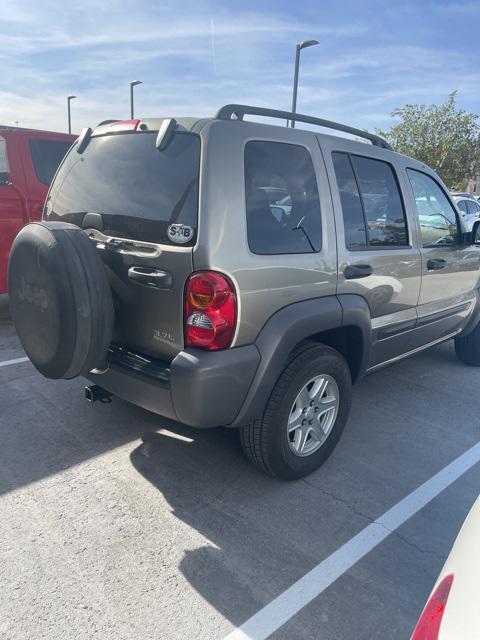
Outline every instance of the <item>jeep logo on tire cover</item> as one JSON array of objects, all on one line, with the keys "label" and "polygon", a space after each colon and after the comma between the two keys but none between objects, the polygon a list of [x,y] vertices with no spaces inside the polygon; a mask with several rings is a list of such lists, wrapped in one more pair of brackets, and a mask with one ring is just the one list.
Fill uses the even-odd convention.
[{"label": "jeep logo on tire cover", "polygon": [[179,224],[170,224],[167,230],[167,234],[169,238],[172,242],[179,243],[183,244],[191,240],[194,232],[193,228],[187,225]]},{"label": "jeep logo on tire cover", "polygon": [[19,287],[17,291],[19,300],[23,302],[24,301],[39,307],[42,313],[48,308],[48,300],[46,290],[27,283],[26,284],[24,276],[21,279],[21,287]]}]

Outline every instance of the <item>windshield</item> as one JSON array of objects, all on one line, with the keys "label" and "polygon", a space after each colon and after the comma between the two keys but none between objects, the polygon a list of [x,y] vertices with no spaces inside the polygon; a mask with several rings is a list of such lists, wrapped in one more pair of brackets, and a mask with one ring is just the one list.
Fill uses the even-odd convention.
[{"label": "windshield", "polygon": [[47,200],[45,218],[52,220],[61,220],[81,226],[85,213],[94,212],[102,214],[104,234],[149,242],[172,244],[167,234],[168,226],[174,223],[188,225],[193,231],[189,245],[194,243],[197,224],[198,200],[198,184],[200,153],[200,140],[195,134],[177,133],[164,151],[158,151],[155,145],[156,132],[94,136],[83,153],[78,155],[74,147],[66,158],[55,179]]}]

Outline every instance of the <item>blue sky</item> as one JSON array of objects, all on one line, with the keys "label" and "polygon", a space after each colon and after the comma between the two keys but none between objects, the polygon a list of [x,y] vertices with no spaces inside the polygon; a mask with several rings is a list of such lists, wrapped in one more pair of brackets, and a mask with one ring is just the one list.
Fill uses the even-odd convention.
[{"label": "blue sky", "polygon": [[208,115],[227,102],[240,102],[284,109],[290,106],[295,42],[315,37],[321,44],[302,52],[298,111],[340,121],[363,128],[389,127],[391,110],[408,102],[440,103],[451,91],[458,90],[458,102],[463,108],[480,114],[480,1],[418,1],[414,2],[329,0],[310,0],[253,2],[144,0],[64,0],[3,0],[0,13],[1,41],[0,123],[60,130],[66,130],[66,94],[79,96],[72,104],[74,131],[108,118],[129,117],[128,81],[138,78],[145,83],[136,88],[136,113],[140,116],[182,115]]}]

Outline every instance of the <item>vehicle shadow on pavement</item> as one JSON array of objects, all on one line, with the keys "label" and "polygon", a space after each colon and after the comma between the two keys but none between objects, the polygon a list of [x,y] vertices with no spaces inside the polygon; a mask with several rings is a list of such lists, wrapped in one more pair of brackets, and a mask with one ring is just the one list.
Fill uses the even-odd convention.
[{"label": "vehicle shadow on pavement", "polygon": [[[207,545],[192,550],[186,549],[180,565],[181,572],[198,593],[234,624],[240,624],[254,611],[300,576],[312,560],[301,547],[304,530],[313,524],[308,517],[302,516],[302,526],[298,527],[299,513],[306,513],[309,496],[316,491],[303,482],[285,483],[269,478],[252,467],[242,455],[237,430],[221,429],[199,431],[178,425],[174,427],[176,435],[186,440],[155,433],[144,436],[142,444],[131,453],[131,461],[135,468],[161,492],[172,508],[174,515],[207,538]],[[297,537],[297,544],[292,547],[288,541],[290,535]],[[282,579],[271,581],[278,571]],[[283,543],[278,535],[279,530],[284,538]]]},{"label": "vehicle shadow on pavement", "polygon": [[[480,383],[480,373],[456,363],[452,345],[443,345],[433,351],[365,379],[356,387],[352,416],[338,447],[323,467],[303,481],[289,483],[276,481],[255,470],[243,457],[237,432],[226,429],[200,431],[176,425],[171,428],[177,437],[156,433],[145,434],[142,444],[131,453],[132,464],[167,500],[175,516],[206,538],[206,544],[191,550],[187,540],[180,570],[195,590],[230,622],[238,626],[368,524],[478,440],[479,433],[475,407],[465,382],[473,375]],[[378,581],[373,568],[368,568],[363,579],[370,584],[364,595],[358,594],[350,606],[362,617],[362,607],[369,607],[382,612],[386,625],[390,617],[397,619],[399,610],[410,611],[410,615],[397,620],[396,636],[385,636],[372,616],[372,627],[365,630],[364,638],[408,637],[420,605],[428,594],[458,526],[465,514],[463,503],[439,514],[438,533],[430,544],[436,554],[434,563],[428,554],[396,539],[386,543],[401,546],[392,571],[391,549],[381,553],[379,563],[391,582]],[[332,624],[330,637],[343,637],[341,619]],[[315,637],[298,623],[293,637]],[[416,576],[414,584],[406,591],[403,585],[411,581],[412,571]],[[458,401],[463,405],[462,420],[458,420]],[[452,367],[458,364],[458,377],[452,375]],[[342,583],[336,589],[350,589]]]},{"label": "vehicle shadow on pavement", "polygon": [[61,472],[77,464],[91,460],[104,453],[138,439],[144,434],[159,428],[159,417],[120,401],[107,405],[90,405],[84,398],[85,380],[61,381],[47,380],[38,375],[30,363],[0,369],[0,495]]}]

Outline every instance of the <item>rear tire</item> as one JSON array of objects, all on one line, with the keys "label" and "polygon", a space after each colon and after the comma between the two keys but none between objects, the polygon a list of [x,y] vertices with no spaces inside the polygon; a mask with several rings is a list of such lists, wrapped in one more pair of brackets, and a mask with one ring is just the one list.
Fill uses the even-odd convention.
[{"label": "rear tire", "polygon": [[308,342],[290,361],[277,381],[261,418],[240,429],[241,444],[247,458],[264,472],[279,479],[292,480],[301,478],[313,472],[323,464],[336,446],[345,426],[350,410],[352,387],[350,370],[342,355],[328,346]]},{"label": "rear tire", "polygon": [[475,328],[475,329],[465,336],[460,336],[454,339],[456,355],[461,362],[470,366],[480,366],[480,322]]}]

